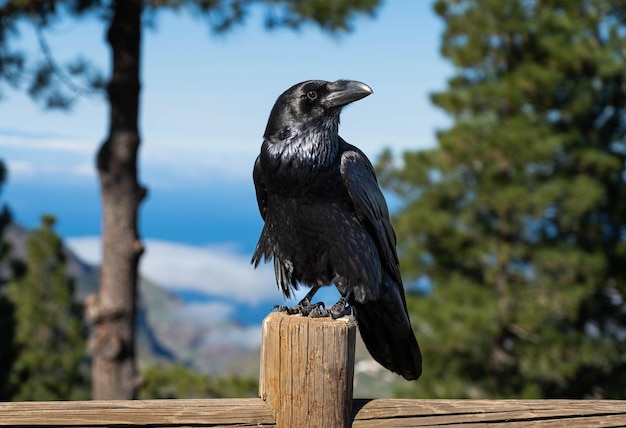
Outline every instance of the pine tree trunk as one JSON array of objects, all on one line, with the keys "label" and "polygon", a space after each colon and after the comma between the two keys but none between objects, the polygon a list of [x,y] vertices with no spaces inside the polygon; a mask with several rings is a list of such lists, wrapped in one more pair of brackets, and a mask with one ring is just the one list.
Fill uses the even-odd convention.
[{"label": "pine tree trunk", "polygon": [[137,178],[137,154],[140,141],[137,124],[140,86],[139,73],[142,0],[118,0],[113,2],[111,23],[108,32],[108,39],[112,52],[112,75],[108,87],[108,94],[110,105],[110,127],[108,139],[102,144],[97,157],[97,164],[101,187],[103,218],[102,228],[103,250],[99,293],[88,301],[87,310],[93,326],[90,344],[93,356],[92,378],[94,399],[131,399],[135,397],[138,381],[135,359],[135,340],[134,327],[136,314],[138,263],[143,250],[137,228],[138,207],[145,195],[145,189],[139,185]]}]

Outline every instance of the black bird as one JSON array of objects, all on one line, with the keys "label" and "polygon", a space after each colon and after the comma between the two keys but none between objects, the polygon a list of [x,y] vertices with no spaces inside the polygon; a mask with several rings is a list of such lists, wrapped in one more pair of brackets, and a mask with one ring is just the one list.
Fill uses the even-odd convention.
[{"label": "black bird", "polygon": [[[265,224],[252,258],[255,268],[261,260],[274,260],[276,282],[287,298],[301,284],[312,288],[305,298],[293,308],[278,306],[281,311],[306,315],[339,317],[353,309],[363,341],[373,358],[388,369],[410,380],[417,379],[421,373],[422,359],[418,344],[410,325],[395,246],[396,240],[385,200],[379,188],[372,164],[361,150],[349,144],[338,135],[339,116],[343,106],[372,94],[371,88],[364,83],[348,80],[328,81],[312,80],[294,85],[279,96],[270,114],[260,153],[255,162],[253,175],[259,209]],[[342,297],[332,308],[326,309],[320,304],[312,304],[313,295],[321,286],[335,284]]]}]

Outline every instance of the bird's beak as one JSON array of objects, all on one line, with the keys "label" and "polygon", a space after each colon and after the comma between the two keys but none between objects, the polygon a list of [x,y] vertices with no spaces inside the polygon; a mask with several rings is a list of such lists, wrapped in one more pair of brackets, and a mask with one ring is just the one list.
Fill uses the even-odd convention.
[{"label": "bird's beak", "polygon": [[325,103],[327,107],[335,107],[344,106],[350,103],[361,99],[373,93],[372,89],[367,85],[361,82],[346,80],[338,80],[328,84],[327,87],[329,91],[328,95],[326,96]]}]

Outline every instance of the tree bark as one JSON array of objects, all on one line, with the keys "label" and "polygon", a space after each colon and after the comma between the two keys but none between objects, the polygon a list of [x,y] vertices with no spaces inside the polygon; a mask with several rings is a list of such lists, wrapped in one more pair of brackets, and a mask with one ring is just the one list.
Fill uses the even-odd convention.
[{"label": "tree bark", "polygon": [[90,347],[93,355],[92,369],[93,399],[131,399],[135,397],[138,381],[135,359],[135,338],[134,327],[136,315],[138,264],[143,248],[137,229],[138,208],[147,191],[137,181],[137,158],[140,139],[138,129],[140,50],[142,0],[115,0],[112,5],[112,16],[107,39],[112,51],[112,75],[107,89],[110,106],[110,125],[108,138],[104,141],[97,155],[97,165],[101,189],[103,219],[102,228],[103,253],[99,292],[87,301],[87,314],[93,325]]}]

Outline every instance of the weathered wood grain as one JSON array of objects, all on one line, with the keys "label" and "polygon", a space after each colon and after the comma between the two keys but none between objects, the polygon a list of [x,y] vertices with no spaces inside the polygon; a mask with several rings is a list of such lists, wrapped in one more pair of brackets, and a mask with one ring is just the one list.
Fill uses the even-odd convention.
[{"label": "weathered wood grain", "polygon": [[354,358],[356,335],[356,323],[352,318],[346,317],[335,320],[328,318],[308,318],[297,315],[290,316],[280,313],[272,313],[263,320],[262,330],[261,365],[259,383],[259,395],[273,411],[276,419],[277,426],[283,427],[340,428],[349,426],[352,409],[352,397]]},{"label": "weathered wood grain", "polygon": [[0,403],[0,426],[21,427],[133,427],[191,427],[260,427],[275,426],[274,419],[270,408],[260,399],[251,399],[209,399],[187,400],[141,400],[54,402],[30,402]]},{"label": "weathered wood grain", "polygon": [[[474,427],[489,426],[562,428],[626,427],[626,400],[421,400],[399,399],[375,399],[371,400],[354,400],[353,417],[353,428],[384,427]],[[261,399],[199,399],[191,400],[92,401],[72,402],[38,402],[0,403],[0,426],[11,427],[188,427],[264,427],[277,426],[271,410]]]},{"label": "weathered wood grain", "polygon": [[620,400],[422,400],[400,399],[376,399],[372,400],[354,400],[354,428],[384,427],[413,427],[492,426],[523,427],[535,426],[544,428],[553,427],[569,428],[614,427],[626,427],[626,401]]}]

